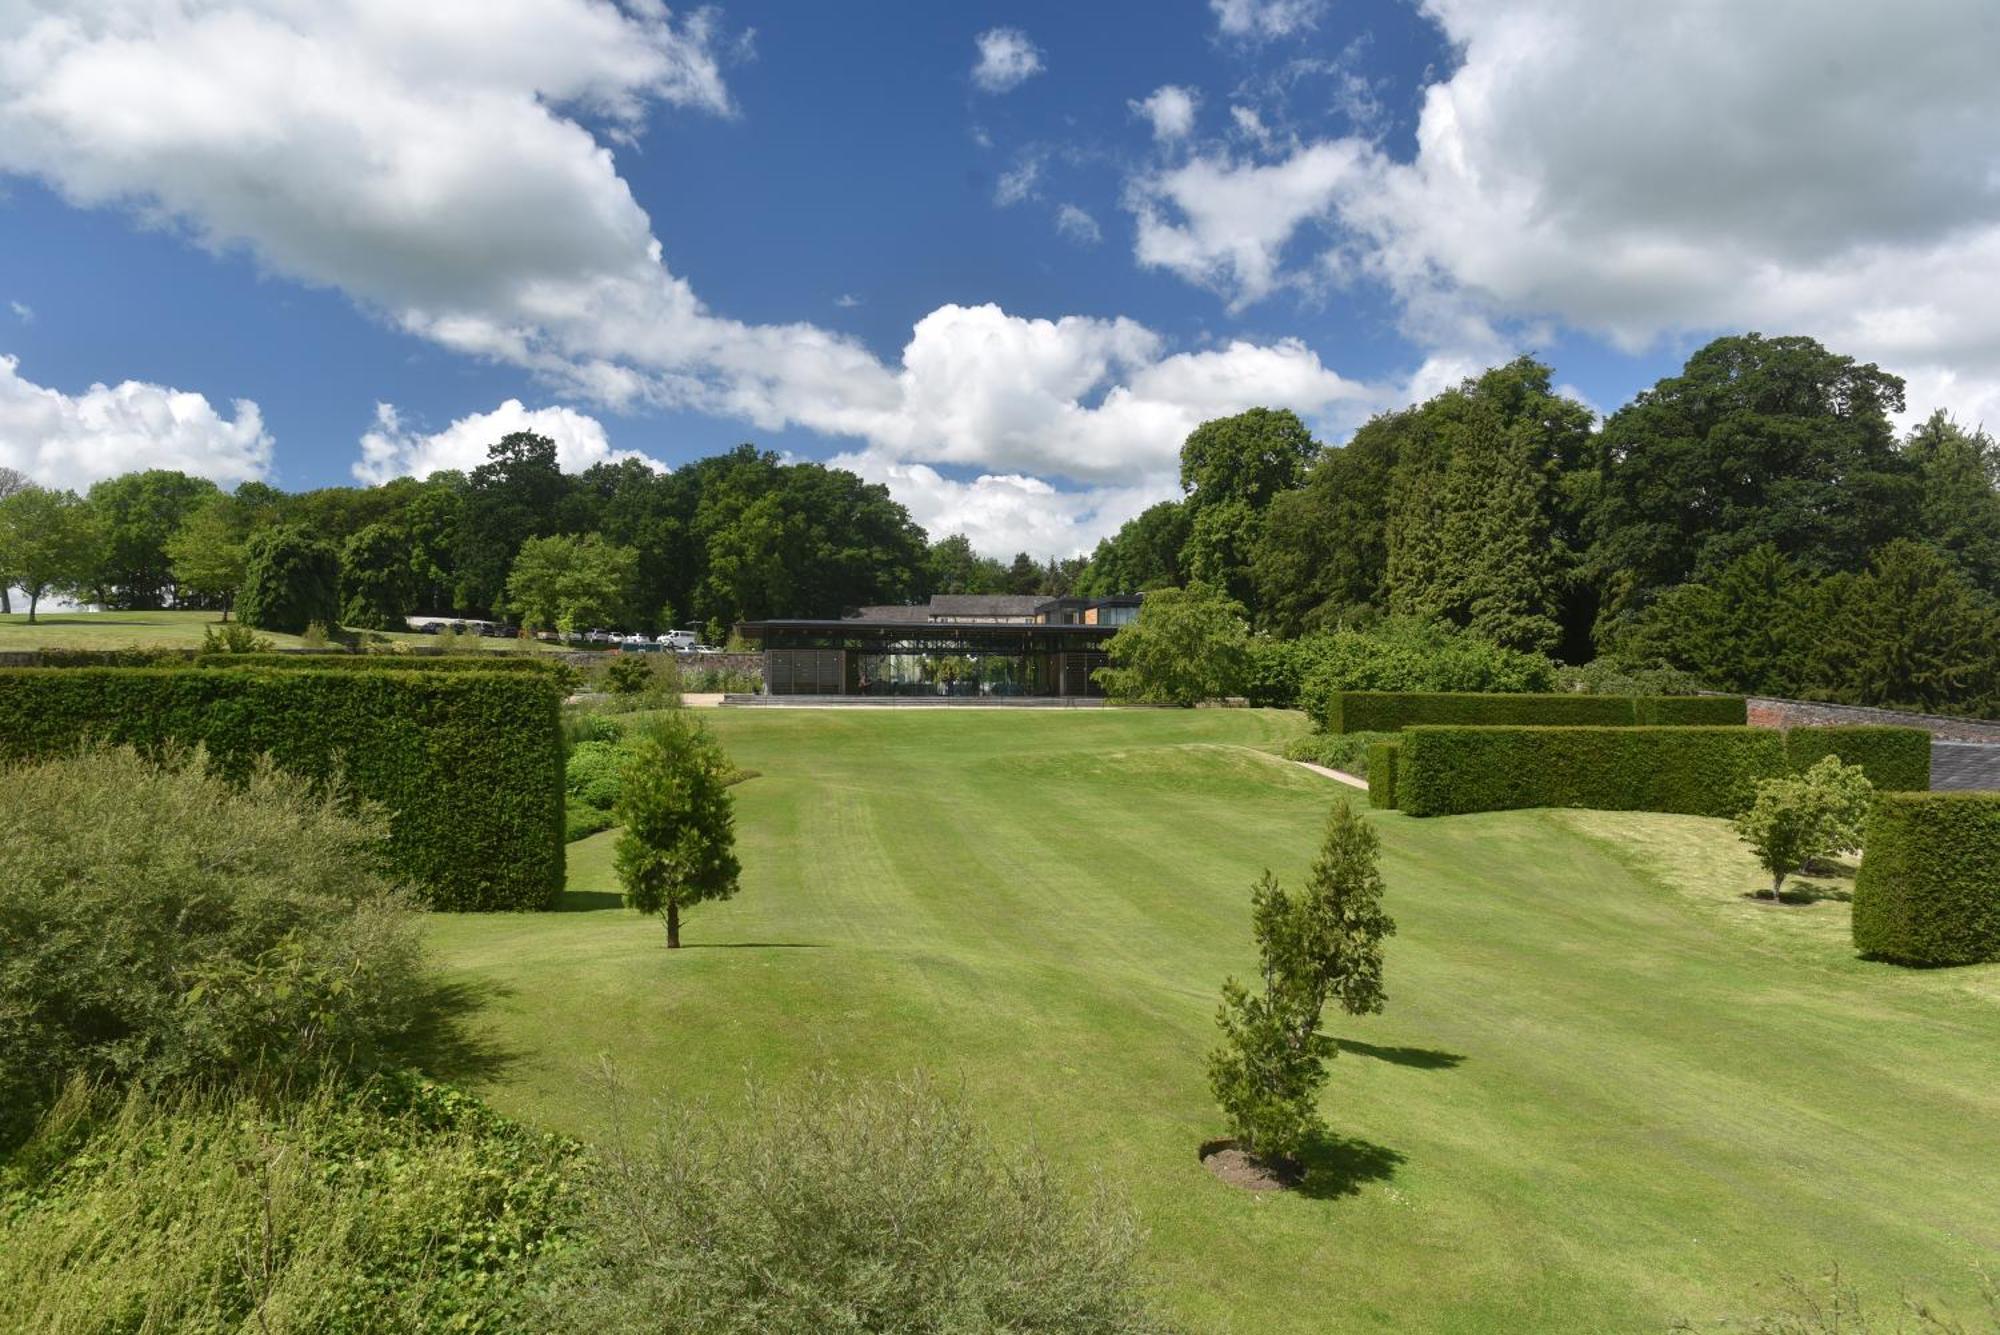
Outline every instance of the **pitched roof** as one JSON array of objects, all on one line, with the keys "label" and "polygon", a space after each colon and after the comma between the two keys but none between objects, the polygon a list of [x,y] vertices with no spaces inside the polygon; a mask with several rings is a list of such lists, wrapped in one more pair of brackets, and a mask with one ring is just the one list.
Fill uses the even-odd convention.
[{"label": "pitched roof", "polygon": [[852,613],[846,615],[843,619],[873,622],[909,622],[927,620],[928,608],[922,604],[904,605],[874,605],[862,606]]},{"label": "pitched roof", "polygon": [[931,596],[928,614],[961,617],[1004,616],[1030,616],[1047,600],[1043,596],[1004,594],[940,594]]}]

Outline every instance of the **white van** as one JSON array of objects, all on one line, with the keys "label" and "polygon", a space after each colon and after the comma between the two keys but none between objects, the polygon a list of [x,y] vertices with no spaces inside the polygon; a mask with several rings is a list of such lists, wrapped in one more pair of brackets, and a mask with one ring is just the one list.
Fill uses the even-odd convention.
[{"label": "white van", "polygon": [[677,653],[685,653],[693,651],[698,641],[698,634],[694,629],[669,630],[658,636],[658,644]]}]

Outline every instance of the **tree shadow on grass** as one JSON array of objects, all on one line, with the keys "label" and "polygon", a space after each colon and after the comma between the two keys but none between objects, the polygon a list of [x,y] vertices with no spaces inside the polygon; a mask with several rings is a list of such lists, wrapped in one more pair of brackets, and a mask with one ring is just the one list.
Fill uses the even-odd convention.
[{"label": "tree shadow on grass", "polygon": [[566,891],[558,901],[554,911],[561,913],[600,911],[624,907],[623,895],[617,892],[599,891]]},{"label": "tree shadow on grass", "polygon": [[[1787,884],[1776,903],[1780,906],[1804,906],[1825,901],[1851,902],[1853,897],[1851,888],[1795,878]],[[1775,905],[1768,890],[1744,892],[1742,898],[1769,907]]]},{"label": "tree shadow on grass", "polygon": [[1441,1050],[1407,1046],[1382,1046],[1345,1038],[1334,1038],[1334,1042],[1340,1052],[1367,1057],[1417,1069],[1434,1070],[1452,1069],[1466,1061],[1465,1055]]},{"label": "tree shadow on grass", "polygon": [[781,942],[754,942],[697,942],[683,943],[681,949],[692,950],[706,949],[715,950],[748,949],[820,949],[829,948],[823,943]]},{"label": "tree shadow on grass", "polygon": [[1364,1139],[1327,1135],[1318,1138],[1299,1155],[1298,1161],[1304,1170],[1304,1176],[1293,1189],[1300,1195],[1314,1199],[1335,1199],[1356,1195],[1366,1183],[1390,1180],[1407,1158],[1402,1152]]},{"label": "tree shadow on grass", "polygon": [[413,1023],[396,1045],[397,1057],[439,1079],[460,1085],[493,1080],[522,1055],[472,1026],[471,1019],[493,1001],[513,994],[514,989],[492,980],[453,980],[436,982],[425,991],[415,1011]]}]

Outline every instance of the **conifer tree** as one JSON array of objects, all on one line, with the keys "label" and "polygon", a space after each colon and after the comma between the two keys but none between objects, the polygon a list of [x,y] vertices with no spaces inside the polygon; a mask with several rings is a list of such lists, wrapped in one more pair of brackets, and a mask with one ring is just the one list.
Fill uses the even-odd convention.
[{"label": "conifer tree", "polygon": [[1330,1000],[1352,1015],[1379,1012],[1384,1005],[1382,941],[1396,929],[1381,906],[1382,886],[1377,865],[1380,844],[1371,826],[1344,802],[1331,812],[1321,850],[1301,893],[1287,893],[1267,869],[1252,895],[1252,925],[1260,956],[1261,992],[1252,992],[1233,978],[1226,980],[1217,1020],[1225,1042],[1209,1056],[1211,1088],[1244,1150],[1267,1159],[1293,1159],[1325,1130],[1315,1103],[1327,1077],[1324,1062],[1338,1050],[1319,1030],[1323,1009]]},{"label": "conifer tree", "polygon": [[734,897],[741,868],[734,850],[733,801],[727,790],[728,761],[706,730],[679,711],[671,711],[632,744],[613,815],[623,827],[613,857],[629,908],[662,916],[670,949],[678,949],[681,911],[697,903]]}]

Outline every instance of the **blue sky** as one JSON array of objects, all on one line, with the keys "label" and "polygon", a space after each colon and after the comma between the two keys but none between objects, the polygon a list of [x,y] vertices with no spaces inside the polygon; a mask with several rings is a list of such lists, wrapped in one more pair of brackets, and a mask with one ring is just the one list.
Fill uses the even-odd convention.
[{"label": "blue sky", "polygon": [[1162,5],[729,5],[697,11],[587,0],[89,2],[0,14],[0,358],[0,461],[62,486],[152,464],[302,488],[468,464],[505,428],[555,435],[569,467],[636,451],[668,466],[748,440],[885,480],[934,533],[963,530],[992,552],[1078,550],[1173,487],[1173,450],[1193,422],[1258,403],[1296,407],[1326,439],[1515,352],[1534,351],[1594,407],[1613,408],[1719,331],[1805,332],[1911,377],[1913,410],[2000,417],[2000,318],[1978,294],[2000,278],[2000,103],[1976,53],[1998,36],[1989,7],[1938,2],[1901,17],[1836,6],[1659,6],[1592,1],[1227,0]]}]

